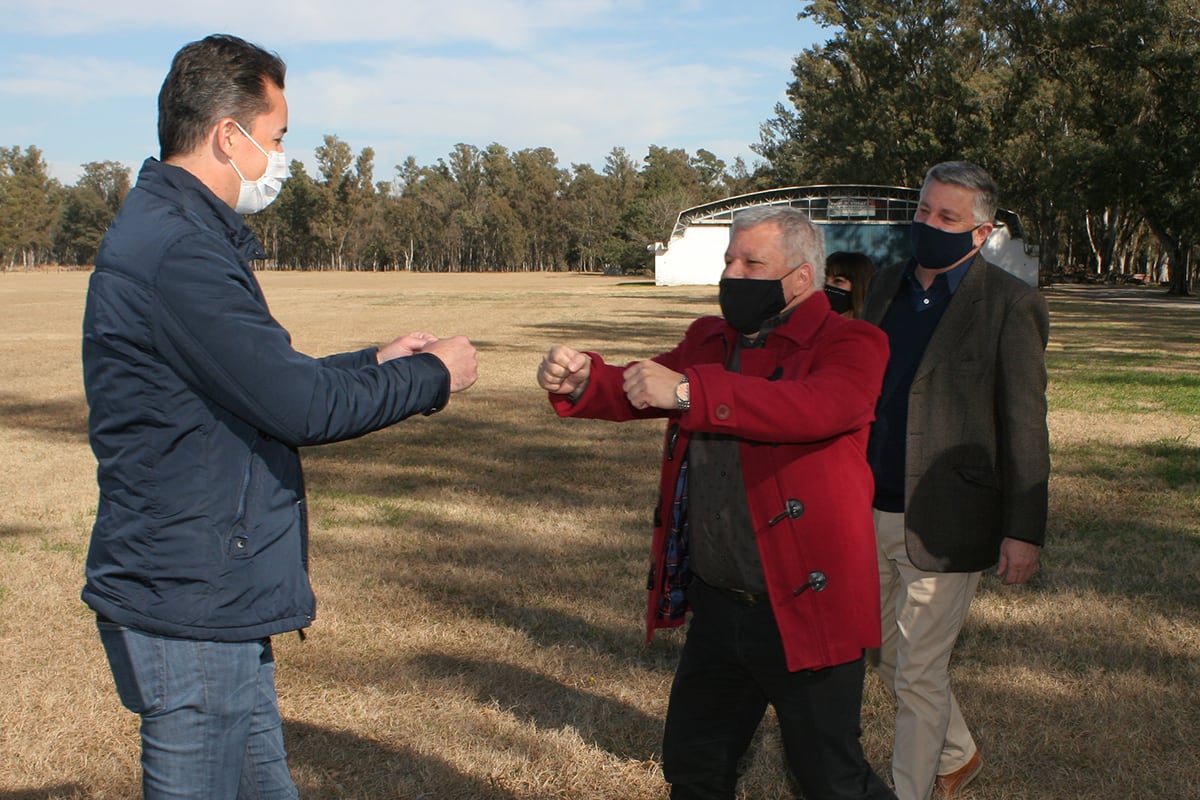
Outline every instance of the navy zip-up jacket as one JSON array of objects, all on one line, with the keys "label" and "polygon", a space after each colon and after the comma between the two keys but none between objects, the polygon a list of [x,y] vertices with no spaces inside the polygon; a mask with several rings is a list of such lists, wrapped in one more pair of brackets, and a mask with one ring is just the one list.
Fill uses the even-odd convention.
[{"label": "navy zip-up jacket", "polygon": [[434,413],[449,401],[449,373],[437,357],[421,354],[377,364],[375,347],[316,360],[293,350],[289,335],[271,315],[249,262],[266,254],[238,214],[187,171],[149,158],[101,245],[89,286],[83,325],[83,373],[89,409],[89,436],[98,464],[99,503],[87,561],[83,600],[103,618],[146,632],[199,640],[246,641],[308,626],[316,613],[308,577],[305,493],[298,448],[356,437],[419,413]]}]

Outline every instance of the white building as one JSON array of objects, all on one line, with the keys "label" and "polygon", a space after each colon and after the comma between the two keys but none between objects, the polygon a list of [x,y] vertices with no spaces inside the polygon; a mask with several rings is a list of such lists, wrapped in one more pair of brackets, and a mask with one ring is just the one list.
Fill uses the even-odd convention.
[{"label": "white building", "polygon": [[[655,276],[657,285],[716,285],[723,269],[723,256],[733,215],[739,210],[762,205],[788,205],[806,212],[825,232],[827,253],[840,250],[866,252],[879,268],[910,258],[909,227],[918,202],[919,189],[864,185],[818,185],[776,189],[728,198],[681,211],[668,243],[657,242],[649,248],[655,253]],[[1004,209],[997,214],[996,228],[983,248],[984,257],[1035,287],[1038,283],[1037,249],[1026,244],[1018,216]]]}]

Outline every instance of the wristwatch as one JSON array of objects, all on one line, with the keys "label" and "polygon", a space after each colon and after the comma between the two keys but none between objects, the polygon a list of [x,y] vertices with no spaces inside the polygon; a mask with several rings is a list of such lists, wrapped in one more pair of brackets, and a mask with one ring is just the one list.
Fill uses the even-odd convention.
[{"label": "wristwatch", "polygon": [[688,411],[690,408],[690,385],[686,375],[682,377],[675,390],[675,397],[678,411]]}]

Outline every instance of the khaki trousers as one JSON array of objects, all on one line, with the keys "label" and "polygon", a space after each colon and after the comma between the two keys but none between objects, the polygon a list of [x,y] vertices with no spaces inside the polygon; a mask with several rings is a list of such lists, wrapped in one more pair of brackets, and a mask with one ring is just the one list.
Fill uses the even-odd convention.
[{"label": "khaki trousers", "polygon": [[948,672],[949,659],[982,573],[929,573],[915,568],[909,560],[905,543],[904,514],[874,511],[881,589],[882,647],[872,665],[898,703],[892,763],[893,780],[898,800],[929,800],[937,775],[950,773],[964,766],[977,749],[952,692]]}]

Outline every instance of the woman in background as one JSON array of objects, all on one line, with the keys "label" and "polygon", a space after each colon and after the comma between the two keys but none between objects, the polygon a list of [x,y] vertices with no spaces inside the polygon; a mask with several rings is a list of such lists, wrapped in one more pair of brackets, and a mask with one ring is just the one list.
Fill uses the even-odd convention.
[{"label": "woman in background", "polygon": [[826,257],[826,282],[825,291],[833,310],[843,316],[853,319],[860,319],[867,290],[875,272],[874,264],[870,257],[860,252],[836,251]]}]

